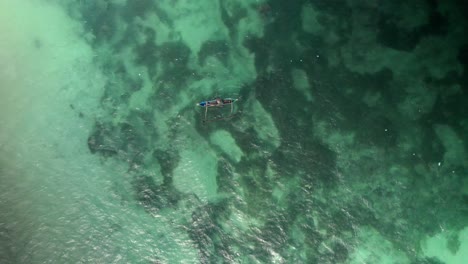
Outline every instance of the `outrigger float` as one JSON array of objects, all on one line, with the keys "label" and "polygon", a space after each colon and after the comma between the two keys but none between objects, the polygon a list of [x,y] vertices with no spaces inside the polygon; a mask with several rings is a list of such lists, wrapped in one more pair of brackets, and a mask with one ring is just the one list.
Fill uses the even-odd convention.
[{"label": "outrigger float", "polygon": [[[211,100],[203,101],[199,102],[201,103],[197,103],[197,105],[205,108],[205,112],[203,121],[204,123],[209,122],[221,120],[225,120],[231,118],[235,116],[233,104],[239,100],[240,99],[227,98],[223,99],[218,97],[216,98]],[[212,107],[216,107],[218,108],[226,106],[226,105],[230,105],[231,110],[229,115],[228,116],[224,116],[220,118],[207,119],[208,108]]]}]

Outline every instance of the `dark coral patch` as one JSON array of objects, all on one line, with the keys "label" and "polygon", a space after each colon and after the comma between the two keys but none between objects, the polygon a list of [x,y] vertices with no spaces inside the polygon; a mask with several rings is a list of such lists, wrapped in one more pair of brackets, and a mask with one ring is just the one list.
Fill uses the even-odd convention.
[{"label": "dark coral patch", "polygon": [[166,185],[172,184],[172,173],[173,171],[176,167],[180,159],[180,156],[175,151],[171,150],[166,151],[161,149],[157,149],[153,151],[152,155],[158,162],[160,166],[162,175],[164,176],[164,184],[168,184]]},{"label": "dark coral patch", "polygon": [[404,51],[409,51],[413,50],[423,37],[434,35],[445,35],[448,31],[448,22],[447,17],[443,16],[438,10],[438,3],[434,0],[427,0],[429,12],[427,23],[414,29],[410,30],[397,25],[399,18],[394,15],[399,13],[397,8],[394,13],[381,14],[378,24],[379,30],[377,37],[377,40],[382,44],[388,47]]},{"label": "dark coral patch", "polygon": [[204,64],[206,60],[207,57],[212,56],[216,57],[217,58],[226,66],[227,66],[227,61],[230,50],[228,43],[225,41],[206,41],[208,42],[204,42],[198,54],[199,63]]},{"label": "dark coral patch", "polygon": [[142,175],[135,178],[133,184],[136,194],[136,198],[144,208],[146,210],[153,213],[158,211],[164,208],[170,208],[176,206],[181,197],[179,193],[175,189],[170,186],[164,184],[160,185],[157,185],[152,177],[146,175]]},{"label": "dark coral patch", "polygon": [[101,123],[96,123],[93,133],[89,137],[87,142],[89,150],[94,154],[98,153],[106,157],[116,155],[119,149],[113,144],[115,143],[111,140],[114,136],[111,129],[105,124]]}]

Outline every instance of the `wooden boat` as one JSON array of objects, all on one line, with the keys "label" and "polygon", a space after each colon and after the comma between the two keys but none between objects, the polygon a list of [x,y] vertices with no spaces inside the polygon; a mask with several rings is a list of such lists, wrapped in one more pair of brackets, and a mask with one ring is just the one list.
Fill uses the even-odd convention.
[{"label": "wooden boat", "polygon": [[[204,123],[207,122],[222,120],[228,119],[234,116],[234,112],[233,104],[239,100],[240,99],[226,98],[222,98],[218,97],[211,100],[202,101],[196,104],[199,106],[205,108],[204,120],[203,121]],[[218,108],[223,107],[228,105],[230,105],[231,110],[230,110],[230,115],[219,118],[207,119],[208,108],[216,107]]]}]

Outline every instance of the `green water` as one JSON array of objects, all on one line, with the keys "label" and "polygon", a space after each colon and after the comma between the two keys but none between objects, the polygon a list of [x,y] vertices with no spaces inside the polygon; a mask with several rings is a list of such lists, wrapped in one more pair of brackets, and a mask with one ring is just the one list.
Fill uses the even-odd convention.
[{"label": "green water", "polygon": [[[0,1],[0,263],[419,263],[463,264],[468,258],[468,117],[467,74],[468,42],[466,32],[468,6],[461,1],[292,1],[84,0],[78,1]],[[215,122],[203,122],[205,109],[195,104],[218,96],[238,98],[231,113],[229,106],[208,110],[207,119],[226,118]]]}]

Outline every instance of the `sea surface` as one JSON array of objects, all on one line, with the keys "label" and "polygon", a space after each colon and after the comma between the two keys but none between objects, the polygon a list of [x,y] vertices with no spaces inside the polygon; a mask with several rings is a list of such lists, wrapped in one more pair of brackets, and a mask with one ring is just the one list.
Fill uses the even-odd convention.
[{"label": "sea surface", "polygon": [[[17,0],[0,0],[0,263],[186,263],[459,264],[468,263],[468,6],[466,1],[304,0]],[[219,97],[238,99],[233,106],[203,108],[198,103]]]}]

